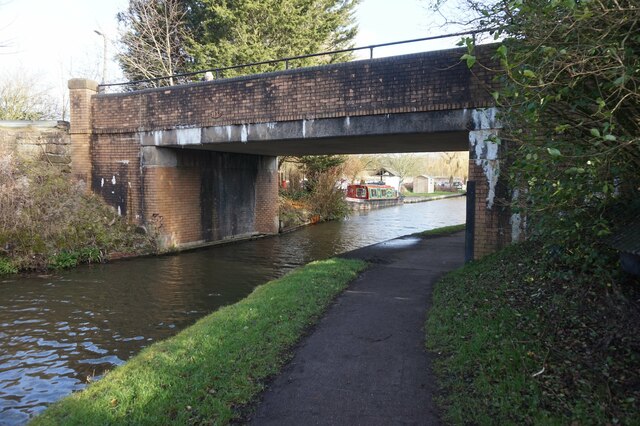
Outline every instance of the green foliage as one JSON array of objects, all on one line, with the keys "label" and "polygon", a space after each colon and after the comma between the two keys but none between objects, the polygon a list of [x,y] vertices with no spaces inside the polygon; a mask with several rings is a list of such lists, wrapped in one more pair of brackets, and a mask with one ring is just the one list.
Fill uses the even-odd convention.
[{"label": "green foliage", "polygon": [[83,391],[74,394],[51,406],[41,415],[33,420],[33,425],[137,424],[142,425],[234,424],[241,420],[243,407],[259,395],[268,379],[276,374],[290,357],[293,346],[316,321],[331,302],[367,265],[360,260],[330,259],[312,263],[277,280],[258,287],[251,295],[236,304],[222,308],[171,338],[154,344]]},{"label": "green foliage", "polygon": [[[117,57],[127,77],[131,80],[146,79],[191,71],[232,66],[352,47],[357,30],[354,21],[354,9],[359,0],[256,0],[236,1],[214,0],[130,0],[126,10],[117,15],[123,30],[120,41],[120,51]],[[343,61],[352,58],[351,53],[342,53],[323,57],[317,57],[291,61],[290,67],[309,66]],[[274,63],[254,67],[227,70],[221,77],[231,77],[239,75],[285,69],[285,63]],[[149,83],[150,86],[171,85],[180,81],[173,78]]]},{"label": "green foliage", "polygon": [[18,268],[10,261],[12,260],[2,257],[0,257],[0,275],[5,274],[13,274],[18,272]]},{"label": "green foliage", "polygon": [[99,249],[95,247],[84,247],[77,250],[70,251],[66,250],[51,255],[47,261],[47,267],[51,269],[65,269],[74,267],[81,263],[98,263],[102,261],[102,255]]},{"label": "green foliage", "polygon": [[339,168],[334,168],[318,175],[318,176],[308,200],[312,212],[317,215],[323,220],[341,219],[349,215],[349,209],[344,197],[344,193],[338,184],[341,173]]},{"label": "green foliage", "polygon": [[640,10],[635,0],[552,1],[542,0],[523,1],[499,0],[487,6],[479,2],[470,2],[481,17],[480,24],[485,27],[501,27],[496,35],[508,37],[495,52],[503,68],[503,89],[493,95],[502,109],[502,118],[505,128],[501,139],[510,141],[510,182],[520,195],[512,208],[526,215],[530,233],[555,249],[556,254],[575,265],[606,270],[616,265],[603,245],[605,237],[640,215],[640,93],[640,32],[637,27],[640,17]]},{"label": "green foliage", "polygon": [[306,188],[307,189],[312,192],[319,180],[324,174],[328,173],[343,165],[346,160],[346,156],[342,155],[312,155],[308,156],[293,157],[288,160],[298,164],[307,179]]},{"label": "green foliage", "polygon": [[636,424],[640,421],[640,390],[637,386],[640,376],[640,358],[636,349],[640,343],[640,318],[637,308],[638,280],[618,285],[609,282],[604,286],[600,276],[568,269],[551,261],[540,244],[526,243],[516,245],[445,276],[436,286],[426,328],[427,347],[437,354],[435,368],[444,393],[440,401],[447,421],[453,424]]},{"label": "green foliage", "polygon": [[[190,35],[188,50],[193,59],[192,68],[199,69],[229,66],[346,48],[351,47],[357,31],[354,22],[353,11],[359,0],[248,0],[244,1],[198,0],[185,2],[188,10],[187,23]],[[310,65],[342,61],[351,57],[348,53],[334,56],[304,59],[290,65],[297,66]],[[232,76],[238,73],[263,72],[284,68],[284,64],[259,66],[251,70],[231,70],[224,76]]]},{"label": "green foliage", "polygon": [[[283,212],[287,216],[291,216],[292,202],[298,202],[306,210],[321,221],[337,219],[345,217],[349,214],[349,209],[344,198],[344,194],[339,185],[346,156],[336,155],[321,155],[315,156],[285,157],[284,161],[296,164],[307,179],[301,187],[296,182],[291,182],[290,187],[282,192],[283,197],[290,201],[285,209],[281,209],[281,218],[287,221],[287,217],[282,217]],[[290,175],[294,180],[303,177],[295,173]]]}]

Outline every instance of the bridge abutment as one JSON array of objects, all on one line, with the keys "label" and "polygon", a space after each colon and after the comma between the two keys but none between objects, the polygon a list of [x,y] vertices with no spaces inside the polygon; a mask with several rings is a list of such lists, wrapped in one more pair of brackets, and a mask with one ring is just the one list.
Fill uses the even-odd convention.
[{"label": "bridge abutment", "polygon": [[497,108],[485,108],[472,111],[471,123],[469,134],[469,181],[475,182],[472,186],[475,190],[473,212],[473,259],[478,259],[499,249],[510,243],[512,239],[512,230],[510,209],[504,200],[510,199],[503,172],[505,168],[504,159],[504,152],[506,148],[499,138],[499,133],[501,126],[497,118]]},{"label": "bridge abutment", "polygon": [[150,147],[142,147],[142,171],[144,199],[143,214],[146,224],[157,229],[164,247],[184,248],[218,241],[247,238],[259,234],[274,234],[278,232],[278,206],[277,161],[275,157]]}]

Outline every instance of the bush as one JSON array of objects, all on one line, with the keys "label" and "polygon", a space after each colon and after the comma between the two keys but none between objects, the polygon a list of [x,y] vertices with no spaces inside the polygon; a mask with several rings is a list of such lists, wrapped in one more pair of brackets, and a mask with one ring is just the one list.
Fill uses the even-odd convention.
[{"label": "bush", "polygon": [[335,168],[320,174],[317,178],[314,189],[309,198],[309,203],[313,213],[320,216],[321,220],[330,220],[343,218],[348,215],[349,210],[345,200],[343,191],[337,185],[340,176],[339,169]]},{"label": "bush", "polygon": [[86,192],[83,184],[71,181],[69,177],[53,166],[44,162],[21,159],[0,149],[0,245],[14,269],[43,269],[49,266],[56,269],[71,267],[80,263],[101,261],[104,253],[115,252],[135,253],[151,251],[153,246],[152,237],[136,233],[134,227],[128,224],[109,206],[100,198]]},{"label": "bush", "polygon": [[18,272],[18,270],[16,266],[8,259],[0,257],[0,275],[5,274],[10,274]]}]

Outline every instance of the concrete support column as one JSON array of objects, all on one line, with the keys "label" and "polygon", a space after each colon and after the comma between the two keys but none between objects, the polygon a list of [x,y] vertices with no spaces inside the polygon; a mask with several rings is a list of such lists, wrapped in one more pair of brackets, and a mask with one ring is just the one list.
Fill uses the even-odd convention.
[{"label": "concrete support column", "polygon": [[495,108],[473,110],[469,134],[469,146],[470,150],[469,163],[469,180],[475,182],[474,247],[473,259],[478,259],[503,247],[511,241],[510,210],[501,200],[506,200],[506,186],[501,175],[504,168],[503,152],[504,147],[497,139],[498,133],[501,126],[496,117],[497,112]]},{"label": "concrete support column", "polygon": [[92,121],[92,112],[91,99],[98,91],[98,83],[94,81],[86,79],[70,79],[68,83],[70,103],[70,131],[71,147],[72,175],[76,178],[85,182],[87,187],[88,192],[90,189],[91,176],[92,172],[91,153]]}]

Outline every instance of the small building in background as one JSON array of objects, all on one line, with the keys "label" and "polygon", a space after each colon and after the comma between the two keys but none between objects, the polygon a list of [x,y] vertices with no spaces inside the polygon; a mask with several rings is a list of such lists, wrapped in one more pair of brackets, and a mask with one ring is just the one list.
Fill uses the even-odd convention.
[{"label": "small building in background", "polygon": [[424,175],[420,175],[413,178],[413,192],[417,194],[420,193],[433,193],[435,189],[435,181],[432,177]]}]

